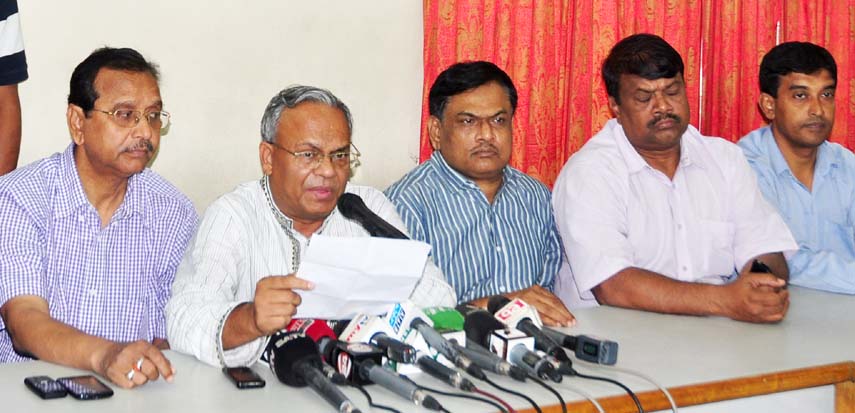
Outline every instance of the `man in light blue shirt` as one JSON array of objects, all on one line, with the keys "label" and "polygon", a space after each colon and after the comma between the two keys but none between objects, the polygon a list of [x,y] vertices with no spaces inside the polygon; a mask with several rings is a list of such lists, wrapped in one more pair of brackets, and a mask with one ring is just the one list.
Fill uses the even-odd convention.
[{"label": "man in light blue shirt", "polygon": [[759,185],[767,200],[778,208],[799,244],[799,251],[788,258],[791,284],[840,293],[855,294],[855,156],[850,150],[828,141],[834,121],[837,68],[834,59],[826,49],[810,43],[788,42],[775,47],[762,60],[759,79],[761,93],[759,107],[771,124],[747,134],[738,142],[758,177]]},{"label": "man in light blue shirt", "polygon": [[536,308],[545,324],[568,326],[574,324],[574,318],[552,291],[555,276],[561,263],[561,247],[550,204],[551,194],[543,184],[508,165],[512,144],[512,121],[517,101],[516,90],[509,76],[492,62],[477,61],[454,64],[438,76],[429,93],[430,116],[428,130],[434,151],[430,159],[409,173],[385,191],[396,207],[413,237],[431,244],[433,258],[457,293],[459,301],[485,307],[489,297],[500,294],[521,299]]}]

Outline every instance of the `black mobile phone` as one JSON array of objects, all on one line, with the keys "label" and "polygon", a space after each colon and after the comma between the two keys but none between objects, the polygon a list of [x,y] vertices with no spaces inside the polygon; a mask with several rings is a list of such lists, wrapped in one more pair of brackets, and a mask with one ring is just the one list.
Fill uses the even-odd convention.
[{"label": "black mobile phone", "polygon": [[759,273],[772,273],[771,269],[765,264],[764,263],[760,261],[755,259],[752,264],[750,271],[750,272]]},{"label": "black mobile phone", "polygon": [[95,377],[91,375],[77,376],[58,378],[56,381],[60,383],[74,398],[82,400],[89,400],[107,398],[113,396],[113,390]]},{"label": "black mobile phone", "polygon": [[37,395],[43,399],[52,399],[65,397],[67,393],[66,389],[58,382],[47,376],[32,376],[24,379],[24,382],[27,387]]},{"label": "black mobile phone", "polygon": [[261,388],[265,386],[266,382],[254,371],[248,367],[224,367],[223,370],[224,374],[240,389]]}]

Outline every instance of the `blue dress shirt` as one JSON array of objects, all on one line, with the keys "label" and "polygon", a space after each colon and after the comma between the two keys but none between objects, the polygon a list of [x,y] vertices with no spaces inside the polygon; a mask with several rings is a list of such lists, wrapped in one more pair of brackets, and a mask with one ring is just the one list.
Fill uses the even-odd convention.
[{"label": "blue dress shirt", "polygon": [[537,284],[551,290],[561,259],[561,247],[550,204],[551,193],[543,184],[515,169],[507,166],[504,170],[504,182],[491,205],[477,185],[451,168],[436,150],[430,159],[416,168],[386,190],[386,194],[395,205],[414,239],[425,241],[431,245],[434,262],[441,268],[448,282],[454,287],[461,303],[484,297],[521,290]]},{"label": "blue dress shirt", "polygon": [[855,155],[847,149],[835,143],[825,142],[819,147],[812,187],[812,191],[795,178],[774,139],[771,128],[767,126],[751,132],[738,142],[750,164],[757,174],[759,186],[768,201],[777,207],[799,244],[799,251],[788,258],[791,284],[840,293],[855,294]]}]

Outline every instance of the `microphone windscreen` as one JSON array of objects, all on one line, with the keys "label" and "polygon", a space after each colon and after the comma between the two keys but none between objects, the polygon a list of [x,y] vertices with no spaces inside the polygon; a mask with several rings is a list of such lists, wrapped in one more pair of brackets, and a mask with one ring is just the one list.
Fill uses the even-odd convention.
[{"label": "microphone windscreen", "polygon": [[368,209],[361,197],[355,194],[344,192],[339,198],[337,202],[337,206],[340,212],[348,219],[354,219],[360,210],[364,210]]},{"label": "microphone windscreen", "polygon": [[303,387],[307,385],[301,370],[307,364],[319,366],[321,362],[317,345],[312,339],[301,333],[286,333],[278,332],[271,337],[271,342],[267,349],[270,368],[280,381],[287,385],[297,387]]},{"label": "microphone windscreen", "polygon": [[488,311],[493,314],[497,312],[511,301],[506,297],[501,295],[497,295],[491,297],[488,301]]},{"label": "microphone windscreen", "polygon": [[488,349],[491,335],[493,331],[503,329],[506,327],[490,313],[480,308],[479,311],[471,311],[465,318],[464,325],[464,329],[467,339],[479,344]]},{"label": "microphone windscreen", "polygon": [[424,310],[425,314],[429,317],[434,324],[435,329],[443,331],[461,331],[464,327],[464,318],[462,314],[455,309],[448,307],[433,307]]}]

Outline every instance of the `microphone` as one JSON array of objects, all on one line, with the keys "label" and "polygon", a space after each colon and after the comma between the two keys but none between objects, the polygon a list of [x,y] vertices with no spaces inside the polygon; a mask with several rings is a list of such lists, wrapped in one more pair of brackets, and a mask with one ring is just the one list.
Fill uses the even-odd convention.
[{"label": "microphone", "polygon": [[374,344],[384,350],[388,359],[400,363],[411,364],[415,362],[416,356],[416,351],[414,347],[397,339],[392,336],[393,330],[384,320],[376,316],[364,315],[358,315],[349,323],[340,336],[341,340],[349,343],[356,342],[361,342]]},{"label": "microphone", "polygon": [[423,355],[418,358],[417,363],[418,367],[424,372],[442,381],[451,386],[464,391],[472,392],[475,388],[474,384],[457,371],[442,364],[429,356]]},{"label": "microphone", "polygon": [[397,374],[381,367],[372,360],[364,360],[359,367],[359,375],[364,379],[379,385],[404,398],[413,401],[415,404],[431,410],[439,411],[444,409],[439,402],[432,396],[428,394],[423,390],[419,389],[417,385],[411,381],[403,378]]},{"label": "microphone", "polygon": [[325,363],[321,363],[321,371],[329,380],[338,385],[346,384],[347,378],[330,365],[331,360],[324,356],[324,351],[332,343],[336,341],[336,337],[333,331],[326,322],[320,320],[308,319],[293,319],[285,329],[291,332],[303,333],[317,343],[322,357]]},{"label": "microphone", "polygon": [[514,364],[523,368],[531,374],[542,379],[549,379],[557,383],[561,382],[563,377],[553,366],[548,359],[541,357],[536,353],[529,350],[523,345],[515,345],[510,352],[510,359]]},{"label": "microphone", "polygon": [[590,362],[607,365],[615,365],[618,351],[618,343],[613,341],[602,339],[596,337],[583,335],[575,336],[564,334],[549,328],[544,328],[543,333],[566,348],[572,350],[577,358]]},{"label": "microphone", "polygon": [[321,373],[320,368],[322,364],[317,345],[312,339],[300,333],[285,333],[277,332],[271,339],[271,345],[267,349],[270,368],[281,382],[293,387],[300,387],[309,386],[340,413],[362,413],[334,384]]},{"label": "microphone", "polygon": [[395,227],[378,216],[366,206],[361,197],[355,194],[344,192],[338,200],[337,205],[339,210],[345,218],[358,222],[372,237],[378,237],[398,239],[410,239]]},{"label": "microphone", "polygon": [[468,342],[473,342],[487,349],[490,345],[490,338],[494,330],[502,330],[506,328],[506,325],[499,321],[489,312],[481,308],[462,305],[457,307],[458,311],[465,315],[464,322],[464,330]]},{"label": "microphone", "polygon": [[495,354],[482,347],[476,343],[471,342],[465,347],[455,344],[456,349],[467,357],[471,359],[473,363],[486,370],[502,375],[508,376],[519,381],[525,381],[527,377],[526,371],[519,367],[509,363]]},{"label": "microphone", "polygon": [[[540,321],[536,311],[523,301],[519,299],[510,300],[502,295],[492,296],[488,301],[488,311],[494,314],[496,319],[505,323],[510,326],[515,328],[534,338],[536,348],[545,352],[561,361],[569,360],[569,358],[564,350],[559,344],[543,333],[540,327]],[[537,320],[536,324],[533,320]]]},{"label": "microphone", "polygon": [[410,322],[410,327],[418,331],[429,346],[444,356],[453,363],[475,377],[484,380],[486,376],[482,369],[476,365],[467,357],[463,355],[454,347],[452,343],[444,338],[421,318],[415,318]]}]

